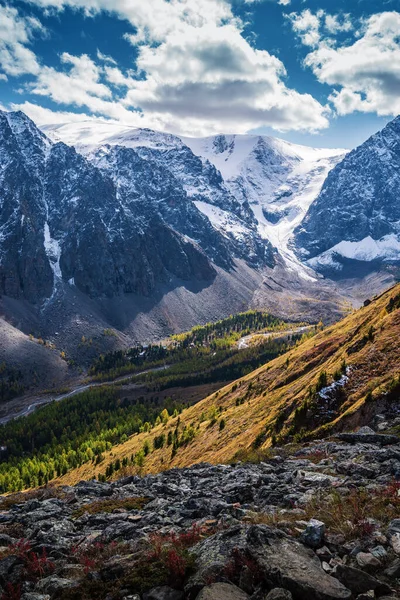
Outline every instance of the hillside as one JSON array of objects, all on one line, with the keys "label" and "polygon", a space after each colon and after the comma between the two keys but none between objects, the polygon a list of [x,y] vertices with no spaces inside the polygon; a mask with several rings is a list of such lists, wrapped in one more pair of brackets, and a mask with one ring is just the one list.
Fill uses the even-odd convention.
[{"label": "hillside", "polygon": [[52,345],[45,344],[43,340],[27,335],[0,317],[0,405],[34,388],[47,389],[62,387],[71,375],[69,371],[67,361],[62,357],[61,352]]},{"label": "hillside", "polygon": [[100,464],[87,463],[59,479],[59,483],[71,483],[112,472],[108,465],[135,463],[131,469],[146,472],[155,472],[173,467],[180,467],[203,461],[214,463],[225,462],[248,452],[253,448],[268,448],[272,442],[299,441],[307,438],[323,436],[329,433],[369,422],[373,414],[379,411],[398,394],[400,365],[400,283],[343,320],[246,376],[214,393],[174,418],[164,419],[164,423],[132,437],[105,454]]}]

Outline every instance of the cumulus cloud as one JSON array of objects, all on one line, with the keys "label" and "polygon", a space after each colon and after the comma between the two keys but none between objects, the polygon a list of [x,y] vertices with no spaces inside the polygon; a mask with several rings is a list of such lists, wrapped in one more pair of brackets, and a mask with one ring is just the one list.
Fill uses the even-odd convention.
[{"label": "cumulus cloud", "polygon": [[145,112],[168,116],[172,123],[173,115],[185,120],[188,131],[203,133],[222,131],[244,131],[263,125],[270,125],[278,129],[315,129],[324,127],[327,123],[322,106],[309,95],[301,94],[287,88],[284,82],[286,72],[282,62],[267,52],[254,49],[242,36],[236,24],[230,23],[218,26],[212,23],[200,28],[188,26],[177,36],[172,33],[158,46],[141,46],[137,62],[138,69],[147,74],[144,79],[136,82],[128,91],[124,102],[125,106],[140,106]]},{"label": "cumulus cloud", "polygon": [[42,67],[30,87],[32,93],[50,97],[54,102],[84,107],[95,113],[150,127],[168,129],[177,133],[204,135],[222,131],[239,133],[254,128],[267,125],[282,131],[291,129],[314,131],[328,126],[327,109],[309,94],[301,94],[287,87],[285,67],[280,60],[266,51],[254,48],[242,35],[243,23],[232,14],[230,3],[225,0],[147,0],[113,0],[111,11],[109,0],[29,0],[44,8],[62,9],[67,6],[84,11],[89,16],[103,10],[129,21],[135,27],[135,33],[125,35],[126,40],[137,48],[138,54],[136,63],[130,71],[124,72],[99,51],[97,64],[87,56],[75,57],[65,53],[60,57],[65,69]]},{"label": "cumulus cloud", "polygon": [[340,115],[350,114],[355,111],[374,112],[381,116],[396,115],[400,113],[400,13],[392,11],[375,14],[363,21],[357,38],[343,44],[321,37],[314,50],[307,55],[304,62],[313,72],[320,82],[336,87],[329,98]]},{"label": "cumulus cloud", "polygon": [[40,67],[34,52],[28,47],[30,44],[34,35],[44,33],[44,29],[37,19],[30,17],[21,17],[16,9],[6,6],[0,6],[0,67],[3,72],[0,76],[4,80],[7,75],[12,76],[18,76],[26,74],[37,74]]},{"label": "cumulus cloud", "polygon": [[85,105],[89,107],[92,101],[99,98],[111,98],[112,94],[110,89],[100,81],[100,71],[98,67],[86,54],[78,57],[65,52],[61,56],[61,63],[67,65],[70,69],[66,72],[57,70],[51,67],[43,67],[40,69],[36,79],[29,87],[31,92],[40,95],[49,97],[57,103],[72,104],[79,106]]}]

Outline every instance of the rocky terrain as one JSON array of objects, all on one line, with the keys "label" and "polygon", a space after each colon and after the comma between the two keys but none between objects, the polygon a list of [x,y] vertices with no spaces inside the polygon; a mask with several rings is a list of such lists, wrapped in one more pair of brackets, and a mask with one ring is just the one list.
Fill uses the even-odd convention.
[{"label": "rocky terrain", "polygon": [[260,454],[258,464],[241,463],[212,465],[204,463],[142,477],[134,474],[112,482],[82,481],[73,487],[47,488],[2,498],[0,517],[0,582],[3,600],[108,599],[180,600],[184,598],[204,600],[320,600],[396,598],[400,590],[400,448],[398,435],[381,432],[400,425],[400,418],[393,413],[376,416],[375,430],[365,427],[356,432],[296,447],[285,447]]}]

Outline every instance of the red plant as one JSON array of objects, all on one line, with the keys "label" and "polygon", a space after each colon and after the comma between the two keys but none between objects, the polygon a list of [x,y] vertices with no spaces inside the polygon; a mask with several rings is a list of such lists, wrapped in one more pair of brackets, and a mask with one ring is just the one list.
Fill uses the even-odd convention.
[{"label": "red plant", "polygon": [[224,574],[230,581],[234,582],[239,579],[241,571],[246,568],[250,574],[255,586],[261,582],[263,578],[262,572],[256,561],[237,548],[233,548],[232,555],[230,560],[224,568]]},{"label": "red plant", "polygon": [[187,531],[179,533],[172,532],[163,535],[156,533],[149,535],[149,550],[145,559],[152,562],[156,560],[166,572],[171,582],[175,583],[183,580],[187,570],[190,567],[192,559],[188,551],[188,549],[196,544],[207,534],[211,533],[210,527],[202,526],[194,523],[191,528]]},{"label": "red plant", "polygon": [[36,580],[48,575],[54,571],[55,567],[54,563],[48,558],[46,550],[44,548],[41,555],[33,551],[32,550],[30,542],[27,540],[22,538],[10,547],[12,553],[17,555],[23,561],[26,576],[30,579]]},{"label": "red plant", "polygon": [[179,533],[172,532],[163,535],[155,533],[151,534],[149,539],[152,547],[152,554],[157,558],[159,557],[165,547],[171,545],[176,548],[185,549],[192,547],[202,539],[205,535],[210,533],[210,529],[205,526],[201,526],[196,523],[195,522],[188,531]]},{"label": "red plant", "polygon": [[19,539],[15,544],[11,545],[10,549],[12,553],[13,554],[17,555],[20,559],[24,561],[31,550],[31,545],[29,541],[23,538]]},{"label": "red plant", "polygon": [[166,557],[169,570],[172,580],[180,580],[184,578],[186,572],[187,566],[187,558],[180,553],[176,549],[172,548],[167,551],[167,555]]},{"label": "red plant", "polygon": [[10,583],[7,583],[4,591],[1,597],[1,600],[20,600],[21,598],[21,586],[19,585],[14,585]]},{"label": "red plant", "polygon": [[128,544],[113,542],[107,544],[100,542],[95,542],[89,545],[72,547],[72,554],[75,555],[76,559],[84,568],[85,575],[95,570],[96,570],[109,558],[117,554],[125,553],[130,551]]},{"label": "red plant", "polygon": [[92,559],[87,556],[83,556],[80,562],[83,566],[85,575],[87,575],[87,574],[95,569],[96,564],[95,560]]},{"label": "red plant", "polygon": [[55,567],[54,563],[48,558],[47,553],[43,548],[41,556],[35,552],[31,552],[27,554],[25,561],[25,569],[27,574],[29,578],[36,579],[40,579],[48,575],[54,571]]},{"label": "red plant", "polygon": [[396,505],[400,504],[400,482],[393,480],[381,491],[381,497],[385,500]]}]

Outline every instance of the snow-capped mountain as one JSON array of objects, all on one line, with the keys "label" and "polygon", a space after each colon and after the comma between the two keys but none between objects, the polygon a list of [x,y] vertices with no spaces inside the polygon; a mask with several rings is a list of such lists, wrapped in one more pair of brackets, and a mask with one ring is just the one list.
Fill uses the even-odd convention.
[{"label": "snow-capped mountain", "polygon": [[[115,345],[147,341],[252,307],[261,307],[286,318],[331,321],[342,313],[343,300],[355,298],[357,303],[373,290],[378,291],[390,284],[387,274],[343,288],[317,274],[322,262],[307,260],[336,247],[345,255],[357,247],[357,256],[369,260],[371,248],[370,236],[375,242],[373,257],[396,255],[398,211],[395,195],[399,176],[397,123],[377,136],[375,142],[358,158],[357,150],[346,156],[343,150],[305,148],[262,135],[224,135],[195,139],[100,122],[72,123],[38,128],[25,114],[0,112],[0,311],[26,333],[32,332],[63,343],[72,356],[76,356],[83,329],[101,343],[103,331],[111,326],[118,330]],[[366,196],[368,186],[375,185],[373,195],[382,194],[380,211],[376,200],[367,210],[361,197],[356,203],[352,193],[360,192]],[[345,229],[347,215],[364,226],[358,237]],[[368,166],[368,184],[362,179]]]},{"label": "snow-capped mountain", "polygon": [[360,268],[360,261],[378,266],[379,262],[400,261],[400,117],[396,117],[381,131],[372,136],[360,146],[348,154],[329,174],[325,181],[320,194],[311,205],[305,218],[295,232],[295,238],[298,256],[311,266],[329,275],[342,272],[349,272],[349,267],[354,271]]},{"label": "snow-capped mountain", "polygon": [[278,139],[265,136],[251,135],[221,135],[202,139],[184,138],[185,143],[197,154],[214,165],[222,174],[225,184],[235,198],[243,205],[248,206],[257,222],[258,233],[263,239],[268,240],[276,247],[289,268],[294,269],[304,277],[312,276],[300,262],[292,250],[290,242],[294,230],[303,219],[310,205],[317,196],[328,173],[345,155],[346,150],[313,148],[297,145]]},{"label": "snow-capped mountain", "polygon": [[[215,230],[208,219],[196,208],[177,178],[150,158],[142,159],[133,149],[121,147],[103,149],[95,154],[90,161],[66,144],[51,142],[24,113],[0,113],[0,292],[14,298],[23,298],[33,303],[48,303],[61,285],[74,286],[90,297],[110,297],[126,293],[150,295],[157,285],[175,277],[185,280],[211,280],[215,275],[215,264],[227,269],[231,267],[236,248],[235,244]],[[263,245],[260,260],[273,261],[271,247]]]},{"label": "snow-capped mountain", "polygon": [[258,135],[220,135],[203,138],[188,138],[109,123],[84,122],[43,127],[44,131],[54,139],[61,139],[92,159],[103,146],[122,146],[134,149],[141,157],[153,160],[167,169],[178,179],[195,205],[210,221],[216,230],[234,239],[248,250],[247,256],[259,259],[262,246],[271,243],[277,249],[289,268],[294,269],[304,278],[313,278],[313,272],[300,262],[291,248],[290,241],[294,229],[299,225],[312,202],[317,196],[328,173],[343,157],[346,151],[342,149],[320,149],[295,145],[279,139]]}]

